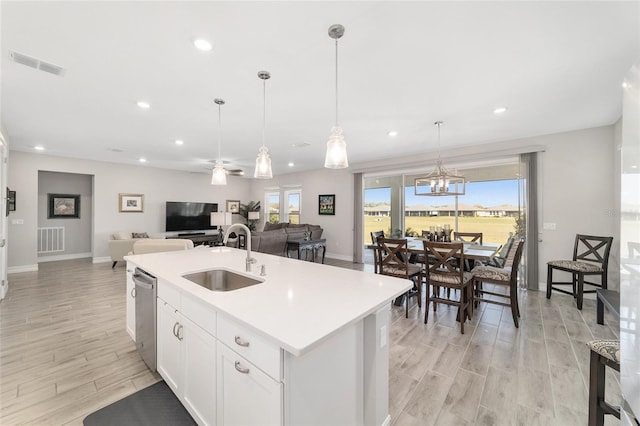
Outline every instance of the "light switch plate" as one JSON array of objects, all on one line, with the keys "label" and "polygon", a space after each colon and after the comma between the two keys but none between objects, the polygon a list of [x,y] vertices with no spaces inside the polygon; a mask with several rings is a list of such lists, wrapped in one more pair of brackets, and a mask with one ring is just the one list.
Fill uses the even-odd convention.
[{"label": "light switch plate", "polygon": [[556,223],[544,223],[543,225],[543,229],[546,230],[556,230]]}]

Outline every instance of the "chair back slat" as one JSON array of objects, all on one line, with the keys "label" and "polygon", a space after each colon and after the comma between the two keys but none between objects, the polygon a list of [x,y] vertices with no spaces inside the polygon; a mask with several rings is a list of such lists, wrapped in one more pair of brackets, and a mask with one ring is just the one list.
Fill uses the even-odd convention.
[{"label": "chair back slat", "polygon": [[602,268],[606,270],[608,262],[610,249],[613,241],[613,237],[603,237],[578,234],[577,233],[574,248],[573,260],[581,260],[601,264]]}]

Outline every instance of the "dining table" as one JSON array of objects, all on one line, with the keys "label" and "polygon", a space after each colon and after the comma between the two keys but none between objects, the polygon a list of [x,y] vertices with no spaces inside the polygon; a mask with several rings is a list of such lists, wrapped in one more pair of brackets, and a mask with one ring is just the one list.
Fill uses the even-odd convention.
[{"label": "dining table", "polygon": [[[482,244],[466,242],[463,242],[463,251],[465,259],[476,260],[482,262],[487,262],[499,251],[503,244],[498,243],[486,242]],[[410,254],[415,255],[424,253],[423,241],[427,238],[415,237],[406,237],[407,243],[407,249]],[[373,244],[369,244],[365,247],[372,249],[376,246]]]}]

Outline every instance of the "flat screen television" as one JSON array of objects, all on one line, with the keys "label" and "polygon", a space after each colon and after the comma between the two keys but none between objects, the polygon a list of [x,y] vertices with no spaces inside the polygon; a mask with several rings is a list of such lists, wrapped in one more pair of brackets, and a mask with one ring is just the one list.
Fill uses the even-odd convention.
[{"label": "flat screen television", "polygon": [[217,227],[210,224],[210,213],[218,211],[218,205],[214,203],[188,202],[182,202],[166,201],[166,216],[165,229],[167,232],[176,231],[200,231],[213,229]]}]

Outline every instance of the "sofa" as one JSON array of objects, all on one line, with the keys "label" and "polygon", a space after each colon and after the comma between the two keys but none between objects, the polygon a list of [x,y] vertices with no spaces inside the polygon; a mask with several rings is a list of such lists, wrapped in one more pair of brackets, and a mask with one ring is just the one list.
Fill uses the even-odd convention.
[{"label": "sofa", "polygon": [[[120,231],[111,235],[111,239],[108,242],[109,250],[112,263],[114,269],[118,261],[124,261],[124,256],[134,253],[141,254],[134,249],[134,245],[139,241],[146,241],[138,249],[139,251],[147,249],[146,252],[169,251],[182,249],[193,248],[193,242],[190,240],[176,239],[166,240],[161,236],[152,239],[146,232],[138,233],[126,231]],[[171,245],[171,241],[178,241],[175,245]],[[189,245],[190,243],[190,247],[185,247]]]},{"label": "sofa", "polygon": [[283,256],[287,255],[286,251],[287,241],[296,240],[303,240],[306,234],[312,239],[316,240],[321,238],[324,229],[318,225],[280,223],[276,224],[266,223],[262,232],[252,232],[251,237],[251,246],[253,251]]}]

